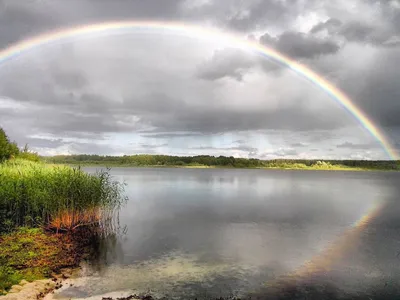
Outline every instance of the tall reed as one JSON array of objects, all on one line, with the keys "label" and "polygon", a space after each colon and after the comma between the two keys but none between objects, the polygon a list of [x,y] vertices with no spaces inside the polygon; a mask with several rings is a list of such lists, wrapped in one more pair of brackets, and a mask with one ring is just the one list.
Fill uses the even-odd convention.
[{"label": "tall reed", "polygon": [[123,195],[124,185],[113,180],[108,170],[99,171],[95,174],[89,174],[78,168],[73,168],[65,166],[57,166],[20,160],[12,160],[0,164],[0,232],[8,231],[18,226],[42,226],[59,230],[71,230],[79,226],[102,222],[109,222],[114,211],[119,208],[126,199]]}]

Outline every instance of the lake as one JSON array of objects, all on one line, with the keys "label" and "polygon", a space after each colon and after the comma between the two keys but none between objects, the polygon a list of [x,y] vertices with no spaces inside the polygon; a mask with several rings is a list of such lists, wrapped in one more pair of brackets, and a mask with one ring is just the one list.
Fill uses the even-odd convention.
[{"label": "lake", "polygon": [[[181,299],[232,297],[271,299],[369,299],[398,299],[400,292],[400,173],[390,172],[291,171],[285,170],[205,169],[160,168],[112,168],[114,179],[126,182],[126,194],[130,199],[120,212],[119,217],[122,232],[118,237],[106,240],[100,245],[101,259],[85,267],[81,278],[72,286],[59,293],[57,297],[101,299],[100,295],[122,296],[131,294],[149,293],[154,296]],[[89,172],[94,172],[96,168],[84,168]]]}]

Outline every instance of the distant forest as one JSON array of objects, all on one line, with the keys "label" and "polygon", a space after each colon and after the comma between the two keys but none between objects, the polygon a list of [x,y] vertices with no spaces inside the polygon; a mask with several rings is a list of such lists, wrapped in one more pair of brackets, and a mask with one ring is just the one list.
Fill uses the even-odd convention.
[{"label": "distant forest", "polygon": [[311,168],[316,169],[355,168],[359,169],[380,170],[400,170],[400,161],[392,161],[350,160],[318,160],[286,159],[262,160],[253,158],[249,159],[221,156],[216,157],[207,155],[195,156],[180,156],[158,155],[139,154],[137,155],[111,156],[89,155],[84,154],[80,155],[61,155],[50,157],[42,157],[46,162],[58,164],[62,163],[67,164],[96,165],[119,165],[143,167],[148,166],[192,166],[246,168],[278,168],[307,169]]}]

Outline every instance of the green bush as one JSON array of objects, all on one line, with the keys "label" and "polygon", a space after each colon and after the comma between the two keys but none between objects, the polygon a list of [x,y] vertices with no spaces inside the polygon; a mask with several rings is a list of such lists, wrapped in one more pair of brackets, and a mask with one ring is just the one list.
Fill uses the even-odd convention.
[{"label": "green bush", "polygon": [[1,127],[0,129],[0,162],[9,159],[18,155],[19,151],[19,150],[16,144],[11,142],[5,132]]}]

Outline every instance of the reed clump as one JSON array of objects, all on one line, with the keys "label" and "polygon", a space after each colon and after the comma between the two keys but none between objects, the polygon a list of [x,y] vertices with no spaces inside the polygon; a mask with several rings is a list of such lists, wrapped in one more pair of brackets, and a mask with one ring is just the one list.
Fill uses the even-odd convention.
[{"label": "reed clump", "polygon": [[123,195],[124,185],[113,180],[108,170],[102,170],[90,175],[79,168],[73,168],[66,166],[58,166],[23,160],[13,159],[0,164],[0,232],[8,232],[18,227],[43,227],[47,229],[70,231],[84,225],[98,225],[102,226],[111,220],[113,214],[126,200]]}]

